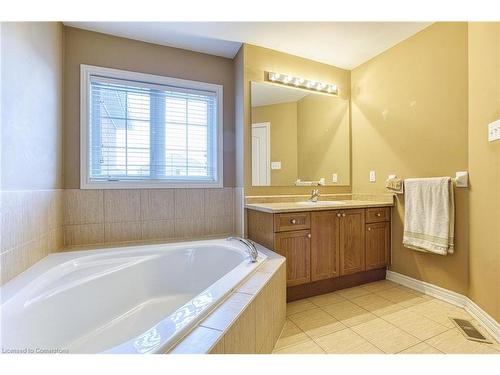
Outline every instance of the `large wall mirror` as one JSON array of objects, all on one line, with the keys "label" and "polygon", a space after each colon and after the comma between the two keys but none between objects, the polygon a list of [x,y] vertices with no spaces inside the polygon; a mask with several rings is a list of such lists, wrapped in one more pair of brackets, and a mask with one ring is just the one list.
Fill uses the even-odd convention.
[{"label": "large wall mirror", "polygon": [[293,186],[299,181],[318,181],[323,178],[326,185],[350,185],[349,101],[338,97],[271,83],[251,82],[252,186]]}]

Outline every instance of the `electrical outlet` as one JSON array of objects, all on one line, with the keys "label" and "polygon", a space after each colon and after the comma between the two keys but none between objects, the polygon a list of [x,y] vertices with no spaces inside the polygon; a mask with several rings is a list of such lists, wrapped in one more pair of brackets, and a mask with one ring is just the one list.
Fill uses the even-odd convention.
[{"label": "electrical outlet", "polygon": [[498,120],[493,122],[488,125],[488,140],[489,142],[493,142],[499,140],[500,140],[500,120]]},{"label": "electrical outlet", "polygon": [[282,168],[281,163],[282,162],[271,162],[271,169],[274,170],[280,170]]},{"label": "electrical outlet", "polygon": [[333,175],[332,173],[332,183],[337,183],[338,181],[338,176],[335,172]]},{"label": "electrical outlet", "polygon": [[372,170],[371,172],[370,170],[369,177],[369,181],[371,182],[375,182],[376,180],[376,172]]}]

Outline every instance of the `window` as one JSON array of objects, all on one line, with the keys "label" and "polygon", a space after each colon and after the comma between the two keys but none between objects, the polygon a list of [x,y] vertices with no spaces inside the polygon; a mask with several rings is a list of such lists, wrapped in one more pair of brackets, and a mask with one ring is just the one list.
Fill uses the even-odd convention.
[{"label": "window", "polygon": [[91,66],[81,65],[81,188],[130,188],[165,187],[222,187],[222,86],[218,85]]}]

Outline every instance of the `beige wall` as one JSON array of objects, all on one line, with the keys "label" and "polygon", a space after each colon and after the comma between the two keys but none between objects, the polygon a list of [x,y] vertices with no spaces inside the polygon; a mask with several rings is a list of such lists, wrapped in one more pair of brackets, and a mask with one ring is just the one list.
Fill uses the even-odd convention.
[{"label": "beige wall", "polygon": [[1,98],[2,102],[2,159],[1,171],[4,190],[56,189],[62,187],[61,158],[62,148],[61,144],[62,130],[61,114],[62,82],[62,25],[58,23],[30,23],[16,22],[2,24],[1,50],[2,64]]},{"label": "beige wall", "polygon": [[20,23],[2,23],[1,28],[1,130],[1,206],[0,284],[4,283],[29,267],[40,259],[62,247],[62,168],[62,134],[62,25],[58,23]]},{"label": "beige wall", "polygon": [[[238,99],[243,103],[244,130],[239,144],[243,147],[243,160],[244,172],[243,181],[239,181],[245,188],[245,195],[292,194],[306,194],[311,192],[311,187],[280,187],[276,186],[268,187],[251,187],[251,134],[250,85],[251,81],[260,82],[265,82],[265,72],[271,71],[290,74],[308,79],[334,83],[338,85],[341,98],[350,99],[350,71],[291,55],[245,43],[243,52],[244,70],[244,78],[243,97]],[[340,187],[332,186],[320,187],[322,193],[343,193],[352,191],[350,186]]]},{"label": "beige wall", "polygon": [[234,186],[235,182],[234,119],[234,84],[233,61],[225,58],[158,45],[68,27],[64,27],[64,134],[64,188],[80,188],[80,165],[79,161],[80,151],[79,143],[80,121],[80,64],[86,64],[128,70],[145,73],[168,76],[223,85],[224,91],[224,186]]},{"label": "beige wall", "polygon": [[499,322],[500,320],[500,275],[500,142],[488,143],[487,138],[487,124],[500,118],[500,23],[470,23],[468,29],[469,67],[469,168],[471,185],[470,190],[470,212],[469,221],[470,229],[470,280],[469,297]]},{"label": "beige wall", "polygon": [[[357,193],[384,192],[384,182],[388,175],[393,173],[403,178],[414,177],[453,176],[456,171],[467,170],[468,164],[467,141],[468,122],[467,77],[467,23],[436,23],[358,67],[352,71],[352,107],[353,191]],[[399,195],[397,207],[393,210],[392,270],[463,294],[467,294],[469,266],[468,231],[469,189],[456,189],[456,247],[455,254],[448,256],[431,255],[413,251],[402,246],[404,199]],[[377,171],[377,183],[370,183],[368,178],[370,169]]]},{"label": "beige wall", "polygon": [[328,185],[332,184],[331,180],[333,172],[338,175],[338,185],[350,185],[350,130],[349,101],[324,95],[309,95],[298,101],[297,137],[298,143],[297,147],[298,153],[298,175],[300,179],[308,181],[325,178]]},{"label": "beige wall", "polygon": [[297,102],[290,102],[271,105],[252,107],[251,119],[253,123],[270,122],[271,161],[281,161],[283,167],[279,170],[275,170],[271,169],[271,184],[275,186],[290,186],[296,181],[298,174],[297,121]]}]

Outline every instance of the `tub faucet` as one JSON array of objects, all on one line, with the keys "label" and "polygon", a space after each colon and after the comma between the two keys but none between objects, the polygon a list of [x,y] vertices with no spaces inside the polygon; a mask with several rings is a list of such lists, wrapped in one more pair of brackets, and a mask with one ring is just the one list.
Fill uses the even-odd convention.
[{"label": "tub faucet", "polygon": [[236,240],[242,242],[246,247],[250,257],[252,263],[253,262],[257,262],[258,252],[254,244],[251,240],[240,237],[229,237],[225,239],[228,241],[232,240]]},{"label": "tub faucet", "polygon": [[308,200],[311,202],[317,202],[320,195],[319,190],[320,189],[313,189],[311,195],[311,196]]}]

